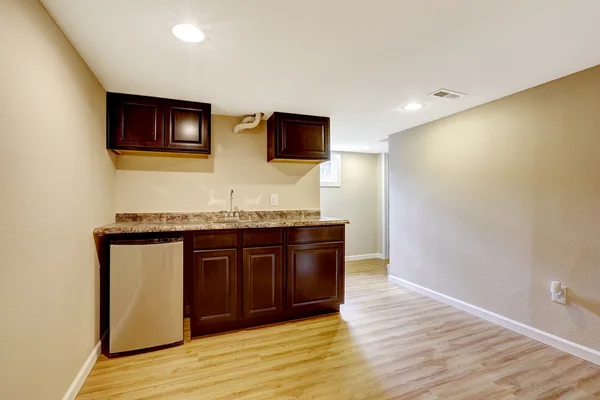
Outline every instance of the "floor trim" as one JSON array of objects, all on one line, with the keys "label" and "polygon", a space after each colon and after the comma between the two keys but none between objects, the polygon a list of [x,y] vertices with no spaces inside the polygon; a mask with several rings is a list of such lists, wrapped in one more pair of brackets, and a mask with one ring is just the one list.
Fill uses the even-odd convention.
[{"label": "floor trim", "polygon": [[345,259],[347,261],[351,261],[369,259],[383,259],[383,255],[380,253],[373,253],[371,254],[366,254],[358,255],[346,256]]},{"label": "floor trim", "polygon": [[391,275],[388,275],[388,281],[401,286],[459,309],[518,333],[545,344],[567,353],[600,366],[600,352],[598,351],[564,339],[549,333],[527,325],[465,302]]},{"label": "floor trim", "polygon": [[93,349],[69,388],[63,398],[63,400],[74,400],[79,392],[101,353],[101,345],[104,335],[103,336]]}]

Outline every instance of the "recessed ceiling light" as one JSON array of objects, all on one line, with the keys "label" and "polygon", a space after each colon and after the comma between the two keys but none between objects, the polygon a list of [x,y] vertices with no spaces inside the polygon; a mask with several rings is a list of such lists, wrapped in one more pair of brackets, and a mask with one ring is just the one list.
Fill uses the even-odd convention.
[{"label": "recessed ceiling light", "polygon": [[173,27],[172,30],[173,34],[178,38],[183,41],[191,43],[197,43],[203,41],[205,37],[202,31],[193,25],[191,24],[180,24]]},{"label": "recessed ceiling light", "polygon": [[362,147],[366,150],[369,150],[370,148],[370,146],[364,146]]},{"label": "recessed ceiling light", "polygon": [[419,103],[416,103],[412,102],[414,103],[409,103],[403,106],[402,108],[407,111],[415,111],[420,109],[424,107],[424,105]]}]

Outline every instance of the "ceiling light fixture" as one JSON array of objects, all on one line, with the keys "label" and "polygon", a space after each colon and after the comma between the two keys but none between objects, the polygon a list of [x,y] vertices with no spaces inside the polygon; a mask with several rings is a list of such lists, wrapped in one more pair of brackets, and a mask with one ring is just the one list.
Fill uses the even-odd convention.
[{"label": "ceiling light fixture", "polygon": [[204,40],[205,37],[202,31],[193,25],[191,24],[180,24],[173,27],[172,30],[173,34],[179,39],[186,42],[193,43],[198,43]]},{"label": "ceiling light fixture", "polygon": [[420,103],[416,103],[412,102],[414,103],[409,103],[403,106],[402,108],[407,111],[415,111],[423,108],[424,106],[424,105]]}]

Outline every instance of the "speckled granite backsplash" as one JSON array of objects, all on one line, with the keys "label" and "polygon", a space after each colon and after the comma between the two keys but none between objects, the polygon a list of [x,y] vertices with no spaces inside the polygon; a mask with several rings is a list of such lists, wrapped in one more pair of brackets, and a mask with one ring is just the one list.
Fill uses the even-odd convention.
[{"label": "speckled granite backsplash", "polygon": [[[168,222],[182,222],[199,220],[209,222],[213,222],[221,219],[225,216],[224,212],[183,212],[174,212],[172,213],[120,213],[116,214],[116,222],[143,222],[147,223]],[[244,220],[261,221],[289,219],[320,218],[320,210],[275,210],[271,211],[240,211],[240,219]]]}]

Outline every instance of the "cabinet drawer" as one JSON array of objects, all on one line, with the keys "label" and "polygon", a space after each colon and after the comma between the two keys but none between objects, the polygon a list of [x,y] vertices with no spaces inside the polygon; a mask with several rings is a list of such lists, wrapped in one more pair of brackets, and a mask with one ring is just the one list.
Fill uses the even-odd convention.
[{"label": "cabinet drawer", "polygon": [[230,231],[215,231],[199,232],[194,234],[194,249],[222,249],[235,248],[237,245],[237,232],[232,230]]},{"label": "cabinet drawer", "polygon": [[287,239],[290,244],[300,243],[323,242],[327,242],[344,241],[344,225],[335,225],[337,226],[317,227],[312,227],[290,228],[287,229]]},{"label": "cabinet drawer", "polygon": [[243,246],[247,247],[268,246],[281,244],[282,240],[282,228],[275,228],[273,229],[251,229],[243,231]]}]

